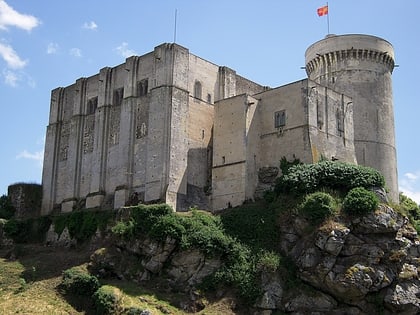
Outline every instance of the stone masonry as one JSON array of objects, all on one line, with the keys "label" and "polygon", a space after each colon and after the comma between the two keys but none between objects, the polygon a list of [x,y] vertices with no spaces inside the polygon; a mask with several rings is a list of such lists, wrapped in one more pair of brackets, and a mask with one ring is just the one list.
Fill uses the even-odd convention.
[{"label": "stone masonry", "polygon": [[112,68],[107,67],[91,77],[78,79],[73,85],[52,90],[49,123],[47,129],[42,186],[43,190],[42,215],[54,211],[69,212],[77,207],[94,208],[117,208],[129,204],[163,201],[173,206],[175,211],[183,211],[193,206],[214,211],[237,205],[254,198],[262,185],[259,174],[261,170],[270,169],[276,173],[281,158],[298,158],[305,162],[316,162],[321,158],[334,159],[371,166],[384,173],[392,200],[397,200],[396,161],[391,84],[391,73],[394,65],[392,45],[380,38],[366,35],[328,36],[309,48],[306,53],[307,70],[309,78],[276,88],[268,88],[240,76],[232,69],[214,64],[190,53],[188,49],[176,44],[161,44],[148,54],[130,57],[122,64]]}]

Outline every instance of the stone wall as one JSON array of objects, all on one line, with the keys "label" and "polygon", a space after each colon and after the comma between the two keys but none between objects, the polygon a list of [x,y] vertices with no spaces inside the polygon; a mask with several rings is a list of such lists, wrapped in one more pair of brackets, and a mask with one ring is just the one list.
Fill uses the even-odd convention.
[{"label": "stone wall", "polygon": [[38,184],[33,184],[19,183],[8,186],[8,196],[12,204],[16,211],[14,216],[18,219],[34,218],[40,216],[42,193],[42,187]]}]

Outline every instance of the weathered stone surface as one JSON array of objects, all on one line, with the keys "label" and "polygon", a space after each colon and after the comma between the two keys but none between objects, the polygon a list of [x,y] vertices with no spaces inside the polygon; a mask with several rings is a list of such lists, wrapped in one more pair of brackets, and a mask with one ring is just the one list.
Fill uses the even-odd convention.
[{"label": "weathered stone surface", "polygon": [[288,312],[300,313],[305,314],[317,314],[318,311],[320,314],[325,313],[335,308],[338,304],[331,296],[318,292],[313,295],[305,294],[307,293],[303,292],[295,297],[289,300],[285,305],[285,310]]},{"label": "weathered stone surface", "polygon": [[396,314],[414,315],[420,313],[420,288],[419,283],[417,280],[416,283],[410,282],[406,282],[397,284],[392,288],[388,289],[387,294],[385,297],[384,302],[387,307]]},{"label": "weathered stone surface", "polygon": [[258,174],[258,178],[260,182],[266,184],[270,184],[274,183],[275,180],[279,173],[279,169],[276,167],[270,166],[272,167],[263,167],[259,169]]},{"label": "weathered stone surface", "polygon": [[261,285],[262,295],[260,299],[256,302],[256,307],[262,309],[269,309],[273,310],[277,309],[281,309],[283,308],[282,304],[282,300],[284,292],[282,285],[282,281],[277,274],[267,273],[263,273],[261,279]]},{"label": "weathered stone surface", "polygon": [[59,234],[54,231],[54,225],[51,225],[46,235],[45,245],[49,246],[53,246],[66,247],[76,246],[77,242],[76,239],[72,238],[67,227],[65,227],[63,231]]},{"label": "weathered stone surface", "polygon": [[9,247],[13,245],[13,240],[7,237],[4,231],[4,225],[5,225],[7,221],[3,219],[0,219],[0,248],[3,247]]},{"label": "weathered stone surface", "polygon": [[188,288],[188,286],[193,286],[201,282],[203,278],[207,276],[220,267],[221,263],[219,259],[208,259],[198,250],[194,249],[194,250],[181,251],[174,255],[171,260],[170,266],[167,270],[168,274],[171,279],[172,286]]},{"label": "weathered stone surface", "polygon": [[[294,314],[335,314],[368,315],[377,313],[379,305],[384,308],[384,314],[415,314],[420,313],[419,249],[420,245],[416,232],[408,226],[406,218],[387,206],[374,214],[367,215],[359,219],[349,218],[336,221],[329,221],[319,227],[311,227],[306,220],[292,217],[280,224],[280,246],[296,266],[296,277],[304,282],[307,290],[288,288],[283,278],[285,273],[261,271],[259,284],[262,293],[254,305],[256,314],[269,314],[278,310]],[[101,277],[114,276],[135,281],[151,281],[160,274],[164,274],[169,288],[189,292],[190,300],[185,302],[188,309],[197,310],[202,304],[199,297],[195,297],[195,289],[202,280],[223,265],[223,261],[217,257],[208,258],[197,249],[180,250],[176,240],[168,238],[160,242],[145,237],[134,240],[112,239],[112,247],[98,250],[91,258],[90,270]],[[61,244],[68,244],[68,231],[64,231]],[[58,242],[60,238],[51,231],[52,242]]]},{"label": "weathered stone surface", "polygon": [[[418,290],[418,276],[419,261],[418,257],[420,245],[415,230],[408,226],[406,218],[389,207],[382,205],[377,212],[338,223],[329,223],[311,234],[305,235],[301,232],[304,225],[300,223],[280,224],[282,238],[280,246],[294,261],[298,269],[298,275],[302,280],[350,307],[350,314],[364,314],[361,309],[375,309],[375,305],[368,299],[369,295],[387,292],[387,309],[393,311],[410,312],[414,309],[420,313],[414,291]],[[411,280],[410,285],[404,283]],[[330,314],[340,314],[335,311]]]},{"label": "weathered stone surface", "polygon": [[406,221],[404,217],[400,215],[391,208],[389,206],[381,204],[376,212],[360,217],[355,218],[352,222],[353,226],[352,229],[354,233],[369,234],[378,233],[396,233],[403,225]]}]

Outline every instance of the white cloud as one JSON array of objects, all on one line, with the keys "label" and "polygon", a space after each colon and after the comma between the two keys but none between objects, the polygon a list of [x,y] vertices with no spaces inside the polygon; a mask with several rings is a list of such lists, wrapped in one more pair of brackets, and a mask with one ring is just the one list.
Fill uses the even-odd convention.
[{"label": "white cloud", "polygon": [[411,172],[405,173],[403,179],[402,177],[399,181],[399,189],[403,194],[412,199],[418,204],[420,204],[420,171],[418,171],[413,173]]},{"label": "white cloud", "polygon": [[43,163],[43,151],[39,151],[32,153],[31,153],[26,150],[24,150],[15,157],[18,159],[26,159],[33,160],[38,162],[41,167]]},{"label": "white cloud", "polygon": [[25,67],[27,63],[27,61],[21,59],[10,45],[5,45],[7,44],[0,43],[0,55],[6,62],[8,66],[9,67],[13,69],[17,69]]},{"label": "white cloud", "polygon": [[16,87],[17,85],[18,80],[19,82],[19,77],[17,73],[10,70],[4,70],[3,73],[4,78],[4,82],[8,85],[12,87]]},{"label": "white cloud", "polygon": [[83,28],[86,29],[92,30],[96,30],[98,26],[94,21],[89,21],[91,22],[86,22],[83,24]]},{"label": "white cloud", "polygon": [[82,57],[82,54],[81,49],[77,48],[72,48],[70,51],[70,55],[74,56],[75,57]]},{"label": "white cloud", "polygon": [[119,54],[125,58],[129,57],[133,55],[136,55],[136,53],[135,51],[128,48],[128,43],[124,42],[121,45],[116,48],[116,50]]},{"label": "white cloud", "polygon": [[57,43],[54,43],[52,42],[48,44],[47,49],[47,54],[56,54],[58,50],[59,47]]},{"label": "white cloud", "polygon": [[4,69],[2,74],[3,78],[5,84],[11,86],[11,87],[15,87],[19,86],[22,82],[26,83],[29,87],[33,88],[36,87],[36,81],[24,71],[20,70],[17,71],[8,69]]},{"label": "white cloud", "polygon": [[15,10],[10,6],[3,0],[0,0],[0,29],[7,29],[8,26],[12,26],[23,29],[29,31],[40,24],[40,21],[36,17],[29,15],[20,13]]}]

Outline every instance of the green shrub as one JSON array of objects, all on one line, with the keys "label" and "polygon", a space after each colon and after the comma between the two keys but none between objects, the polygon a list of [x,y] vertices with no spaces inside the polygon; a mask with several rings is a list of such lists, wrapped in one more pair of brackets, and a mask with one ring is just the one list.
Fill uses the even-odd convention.
[{"label": "green shrub", "polygon": [[377,196],[373,192],[361,187],[351,189],[346,196],[343,201],[343,209],[347,214],[354,215],[362,215],[370,213],[376,210],[378,206],[379,202]]},{"label": "green shrub", "polygon": [[246,204],[242,206],[225,210],[220,216],[220,218],[226,233],[238,239],[242,242],[255,249],[275,250],[278,245],[279,231],[276,225],[278,207],[271,206],[264,202],[259,202],[254,204]]},{"label": "green shrub", "polygon": [[112,217],[113,212],[107,211],[96,211],[78,210],[74,211],[67,215],[63,219],[59,219],[60,227],[58,227],[62,230],[63,220],[66,227],[68,228],[70,236],[74,238],[79,242],[83,242],[90,239],[94,235],[98,229],[103,231]]},{"label": "green shrub", "polygon": [[30,232],[32,229],[31,220],[21,220],[12,219],[8,220],[4,227],[4,230],[7,237],[11,238],[14,242],[19,243],[24,243],[28,242],[31,238],[31,236]]},{"label": "green shrub", "polygon": [[109,285],[104,285],[99,288],[93,295],[93,299],[95,304],[96,314],[100,315],[107,314],[120,314],[122,309],[122,295],[121,291],[117,288]]},{"label": "green shrub", "polygon": [[278,193],[283,192],[306,193],[311,193],[323,188],[329,188],[341,190],[346,192],[353,188],[358,187],[370,188],[373,187],[384,187],[385,183],[384,177],[376,170],[372,168],[363,166],[340,162],[323,161],[313,164],[299,164],[290,167],[287,174],[283,175],[277,180],[275,190]]},{"label": "green shrub", "polygon": [[294,159],[291,161],[289,161],[283,156],[280,161],[280,169],[283,175],[289,173],[289,169],[293,166],[302,164],[302,162],[298,159],[295,156]]},{"label": "green shrub", "polygon": [[402,193],[399,194],[400,207],[402,207],[407,216],[411,219],[416,221],[420,219],[420,208],[418,204],[410,198],[406,196]]},{"label": "green shrub", "polygon": [[62,279],[60,286],[66,293],[75,295],[86,296],[91,296],[99,287],[99,283],[98,279],[79,267],[73,267],[68,269],[63,272]]},{"label": "green shrub", "polygon": [[299,210],[301,214],[312,222],[316,224],[321,222],[328,218],[336,213],[336,204],[333,197],[327,193],[321,192],[316,192],[306,196]]},{"label": "green shrub", "polygon": [[12,204],[9,197],[5,195],[2,195],[0,198],[0,218],[9,219],[10,219],[14,216],[15,212],[15,209]]},{"label": "green shrub", "polygon": [[393,205],[394,209],[396,209],[404,215],[407,216],[410,222],[416,230],[419,235],[420,233],[420,208],[418,204],[410,198],[406,196],[402,193],[400,193],[399,196],[399,201],[400,201],[399,205]]},{"label": "green shrub", "polygon": [[272,251],[267,251],[263,250],[260,254],[258,258],[257,265],[257,271],[275,272],[277,271],[280,265],[280,263],[281,257],[276,253]]}]

